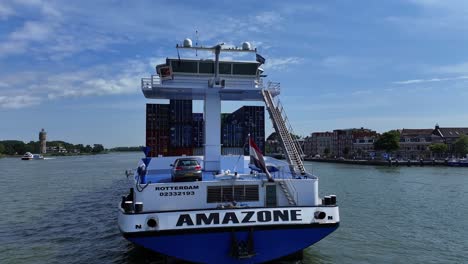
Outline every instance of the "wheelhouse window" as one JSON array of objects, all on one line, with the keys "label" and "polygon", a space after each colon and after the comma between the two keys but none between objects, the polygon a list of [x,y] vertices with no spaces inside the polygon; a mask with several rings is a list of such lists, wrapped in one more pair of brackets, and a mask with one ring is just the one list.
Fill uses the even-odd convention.
[{"label": "wheelhouse window", "polygon": [[195,73],[199,72],[198,71],[198,66],[196,61],[191,61],[177,60],[173,60],[172,63],[171,62],[173,72]]},{"label": "wheelhouse window", "polygon": [[[167,65],[171,65],[172,72],[177,73],[209,74],[214,74],[215,70],[215,65],[214,61],[210,60],[202,61],[204,60],[198,61],[172,59],[168,59]],[[242,75],[255,76],[257,75],[258,63],[252,62],[228,62],[224,61],[219,63],[219,74],[228,75]]]},{"label": "wheelhouse window", "polygon": [[219,65],[219,73],[222,74],[228,74],[228,75],[232,74],[232,63],[225,63],[221,62]]},{"label": "wheelhouse window", "polygon": [[213,74],[214,72],[214,62],[199,62],[199,73],[204,74]]},{"label": "wheelhouse window", "polygon": [[233,74],[236,75],[256,75],[258,66],[258,64],[254,63],[234,63],[233,66]]}]

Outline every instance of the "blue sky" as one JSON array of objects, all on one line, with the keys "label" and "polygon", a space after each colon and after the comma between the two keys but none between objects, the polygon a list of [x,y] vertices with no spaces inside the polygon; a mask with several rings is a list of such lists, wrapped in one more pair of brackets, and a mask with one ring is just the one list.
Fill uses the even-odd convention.
[{"label": "blue sky", "polygon": [[[238,45],[244,41],[250,41],[266,59],[265,69],[269,80],[281,82],[282,88],[281,99],[297,134],[307,135],[311,132],[354,127],[367,127],[381,132],[401,128],[432,128],[437,122],[442,126],[468,126],[468,3],[464,0],[325,1],[236,1],[226,5],[221,1],[78,1],[1,0],[0,5],[0,139],[36,140],[40,129],[45,127],[49,139],[88,144],[102,143],[107,147],[144,144],[145,130],[145,99],[140,90],[140,78],[154,73],[154,66],[165,58],[177,56],[174,46],[188,36],[194,40],[197,29],[199,43],[209,45],[221,42]],[[233,110],[237,105],[223,104],[224,111]],[[268,123],[266,131],[273,131]]]}]

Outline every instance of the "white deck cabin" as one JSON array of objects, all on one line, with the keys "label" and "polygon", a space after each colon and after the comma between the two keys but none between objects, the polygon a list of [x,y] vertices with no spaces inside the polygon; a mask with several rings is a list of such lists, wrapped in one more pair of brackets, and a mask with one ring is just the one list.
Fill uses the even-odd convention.
[{"label": "white deck cabin", "polygon": [[[144,203],[144,212],[153,211],[161,211],[207,209],[213,209],[227,207],[266,207],[291,206],[286,195],[293,195],[296,203],[294,206],[316,206],[321,204],[318,194],[318,181],[316,177],[300,178],[292,178],[287,163],[265,156],[266,165],[272,165],[280,170],[271,173],[275,181],[269,183],[265,174],[252,171],[249,167],[249,156],[221,156],[222,173],[204,172],[202,181],[184,182],[171,182],[171,165],[178,157],[163,157],[153,158],[147,169],[146,181],[149,185],[141,192],[135,191],[135,200]],[[283,191],[282,184],[288,184],[288,192]],[[193,156],[202,162],[204,156]]]}]

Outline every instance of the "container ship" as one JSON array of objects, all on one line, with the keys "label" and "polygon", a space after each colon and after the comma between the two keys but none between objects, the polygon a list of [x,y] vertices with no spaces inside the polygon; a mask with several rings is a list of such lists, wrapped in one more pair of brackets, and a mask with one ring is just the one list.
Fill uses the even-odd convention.
[{"label": "container ship", "polygon": [[[297,254],[327,236],[338,228],[340,220],[335,194],[319,197],[318,178],[306,170],[302,159],[303,153],[295,138],[291,136],[293,132],[279,99],[280,83],[264,82],[265,75],[261,67],[266,61],[247,41],[238,48],[219,44],[209,47],[193,46],[191,39],[186,39],[177,49],[214,52],[214,59],[186,58],[167,58],[166,63],[156,66],[156,73],[140,81],[143,95],[149,99],[169,99],[169,104],[147,104],[145,157],[140,160],[132,176],[132,184],[128,194],[123,195],[118,207],[118,225],[124,237],[135,244],[170,257],[196,263],[262,263]],[[265,146],[264,115],[267,110],[285,155],[285,161],[263,156]],[[245,106],[231,113],[221,113],[221,101],[264,102],[265,106]],[[255,60],[220,60],[220,53],[250,53]],[[204,104],[204,113],[192,113],[192,100],[202,100]]]}]

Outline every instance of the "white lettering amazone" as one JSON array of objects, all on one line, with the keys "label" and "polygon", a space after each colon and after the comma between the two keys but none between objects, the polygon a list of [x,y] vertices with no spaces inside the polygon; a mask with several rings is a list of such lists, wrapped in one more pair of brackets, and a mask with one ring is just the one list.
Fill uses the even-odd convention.
[{"label": "white lettering amazone", "polygon": [[234,212],[198,213],[194,215],[190,214],[180,214],[176,226],[180,227],[184,226],[217,225],[236,224],[255,223],[259,222],[263,223],[268,222],[279,222],[302,221],[301,214],[301,210],[263,210],[259,211],[246,211]]}]

